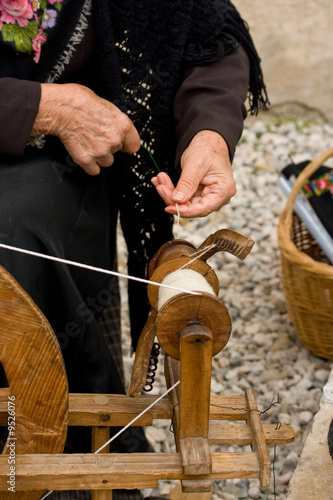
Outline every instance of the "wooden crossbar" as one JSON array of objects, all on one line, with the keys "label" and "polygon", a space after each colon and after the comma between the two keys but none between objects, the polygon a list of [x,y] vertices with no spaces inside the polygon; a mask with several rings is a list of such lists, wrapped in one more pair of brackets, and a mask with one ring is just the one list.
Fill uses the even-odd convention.
[{"label": "wooden crossbar", "polygon": [[[231,445],[230,444],[242,446],[252,444],[252,434],[248,424],[225,424],[219,423],[217,424],[210,424],[209,433],[209,444],[212,445]],[[262,426],[266,443],[270,445],[281,444],[285,444],[293,442],[295,437],[293,428],[287,425],[282,425],[277,429],[276,424],[263,424]]]},{"label": "wooden crossbar", "polygon": [[[109,489],[156,488],[159,480],[193,479],[193,476],[184,475],[180,455],[176,453],[135,453],[131,454],[79,454],[17,455],[16,460],[16,491],[22,491],[50,489],[58,490]],[[251,452],[246,453],[218,453],[212,454],[212,472],[208,478],[214,480],[232,478],[259,478],[260,470],[257,455]],[[1,455],[0,460],[0,491],[6,491],[8,487],[7,481],[8,467],[8,457]],[[207,478],[207,476],[196,476],[198,480]]]},{"label": "wooden crossbar", "polygon": [[[124,395],[69,394],[69,426],[124,426],[151,404],[158,397],[153,395],[141,395],[134,398]],[[210,420],[246,420],[246,401],[244,396],[211,396],[210,405]],[[166,396],[137,421],[135,425],[142,426],[151,426],[154,419],[171,419],[173,415],[173,406],[171,396]],[[5,397],[0,398],[0,425],[6,425],[8,420],[8,390]]]}]

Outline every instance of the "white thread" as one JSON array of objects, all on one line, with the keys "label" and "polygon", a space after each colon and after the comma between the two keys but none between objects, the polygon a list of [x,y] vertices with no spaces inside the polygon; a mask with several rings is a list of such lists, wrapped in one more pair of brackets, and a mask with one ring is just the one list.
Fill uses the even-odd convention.
[{"label": "white thread", "polygon": [[176,239],[180,239],[180,217],[179,206],[177,202],[175,205],[177,210],[176,223],[176,228],[175,232],[176,236]]},{"label": "white thread", "polygon": [[[180,381],[177,381],[177,382],[145,409],[117,433],[105,443],[97,450],[93,453],[96,454],[98,453],[107,446],[132,425],[143,415],[148,411],[177,386],[179,385]],[[40,500],[43,500],[49,496],[54,490],[52,490],[43,495]]]},{"label": "white thread", "polygon": [[55,491],[53,490],[51,490],[49,491],[42,496],[40,500],[44,500],[46,498],[52,493]]},{"label": "white thread", "polygon": [[103,449],[109,444],[113,441],[129,427],[135,422],[144,414],[156,404],[177,386],[179,385],[180,381],[178,381],[163,394],[144,410],[123,428],[109,440],[96,451],[93,453],[97,453],[99,452]]},{"label": "white thread", "polygon": [[181,270],[183,269],[201,257],[207,252],[211,249],[217,245],[215,244],[214,243],[209,246],[204,248],[202,251],[198,252],[198,251],[192,254],[192,255],[196,256],[193,259],[183,265],[179,270]]},{"label": "white thread", "polygon": [[166,276],[162,283],[166,287],[160,289],[159,293],[158,306],[159,311],[167,301],[173,297],[178,295],[179,292],[175,294],[173,284],[176,283],[181,283],[181,288],[185,289],[189,293],[192,291],[205,292],[216,295],[212,287],[208,282],[203,275],[193,270],[187,269],[182,270],[178,270],[171,273]]},{"label": "white thread", "polygon": [[[141,278],[136,277],[117,272],[80,263],[73,261],[52,256],[24,249],[3,244],[0,243],[0,248],[2,248],[21,253],[42,258],[56,262],[75,266],[81,268],[94,271],[116,276],[136,281],[161,287],[168,287],[168,286],[161,283],[155,282]],[[188,291],[177,287],[169,287],[180,292],[186,292]],[[187,292],[193,295],[198,295],[198,293],[189,291]]]}]

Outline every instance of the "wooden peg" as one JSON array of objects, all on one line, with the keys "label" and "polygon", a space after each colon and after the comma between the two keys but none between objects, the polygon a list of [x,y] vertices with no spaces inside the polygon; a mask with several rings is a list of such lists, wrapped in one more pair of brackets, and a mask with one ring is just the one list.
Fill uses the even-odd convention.
[{"label": "wooden peg", "polygon": [[266,487],[270,484],[270,472],[271,464],[263,427],[257,405],[255,394],[253,388],[247,388],[245,392],[246,402],[247,402],[248,416],[247,420],[250,426],[252,435],[252,448],[257,454],[260,467],[260,475],[259,477],[261,486]]}]

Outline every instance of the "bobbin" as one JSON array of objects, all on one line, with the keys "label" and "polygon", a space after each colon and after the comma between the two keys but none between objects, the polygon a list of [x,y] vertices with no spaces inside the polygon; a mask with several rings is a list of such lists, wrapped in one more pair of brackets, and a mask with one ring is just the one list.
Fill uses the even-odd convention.
[{"label": "bobbin", "polygon": [[[162,264],[157,266],[150,279],[156,283],[163,283],[166,277],[183,269],[195,271],[200,277],[204,277],[214,293],[203,292],[198,288],[198,295],[174,292],[174,296],[165,302],[160,309],[158,305],[160,288],[153,285],[148,285],[148,296],[152,309],[157,313],[156,320],[156,334],[160,344],[165,353],[176,359],[180,359],[179,344],[180,332],[190,324],[197,324],[211,331],[213,338],[213,344],[212,355],[214,356],[223,349],[229,340],[231,329],[231,322],[229,314],[225,306],[217,297],[219,290],[219,283],[216,274],[208,264],[200,259],[194,260],[189,257],[178,257],[172,252],[167,258],[159,257]],[[166,249],[171,248],[167,245]]]}]

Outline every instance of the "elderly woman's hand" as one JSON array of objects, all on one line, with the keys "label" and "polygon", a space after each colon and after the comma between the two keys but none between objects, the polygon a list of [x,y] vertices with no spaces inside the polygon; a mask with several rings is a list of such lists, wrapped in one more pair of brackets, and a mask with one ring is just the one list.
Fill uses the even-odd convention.
[{"label": "elderly woman's hand", "polygon": [[218,210],[224,205],[228,204],[236,192],[236,188],[231,166],[227,144],[218,133],[208,130],[203,130],[194,136],[191,142],[181,157],[181,176],[175,188],[168,175],[162,172],[152,179],[153,184],[167,206],[165,210],[171,214],[177,214],[177,203],[180,216],[186,218],[206,216],[210,213]]},{"label": "elderly woman's hand", "polygon": [[31,133],[32,137],[41,134],[58,136],[63,143],[75,163],[81,166],[85,172],[93,176],[100,172],[100,167],[110,166],[114,160],[113,154],[118,151],[134,153],[140,148],[140,137],[131,120],[112,103],[99,97],[92,91],[86,87],[76,84],[42,84],[42,94],[38,113]]}]

